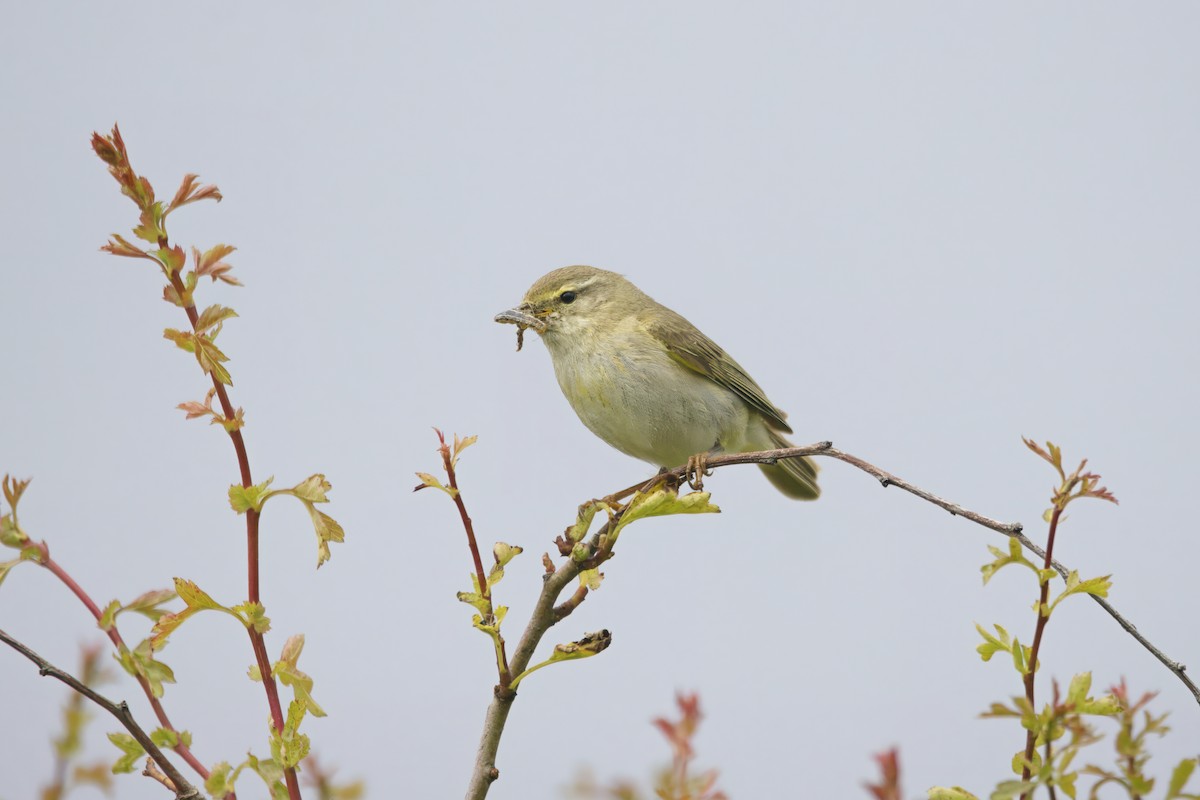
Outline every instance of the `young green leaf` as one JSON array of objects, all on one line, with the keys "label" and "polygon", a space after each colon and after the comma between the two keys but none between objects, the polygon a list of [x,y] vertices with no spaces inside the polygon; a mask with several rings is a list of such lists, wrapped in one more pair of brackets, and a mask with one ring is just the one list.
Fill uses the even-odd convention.
[{"label": "young green leaf", "polygon": [[1190,758],[1180,761],[1173,771],[1164,800],[1175,800],[1186,797],[1192,797],[1196,795],[1184,795],[1183,790],[1200,761],[1196,758]]},{"label": "young green leaf", "polygon": [[331,552],[329,546],[330,542],[340,543],[344,542],[344,530],[333,518],[315,508],[312,504],[308,503],[307,505],[318,541],[318,569],[331,558]]},{"label": "young green leaf", "polygon": [[269,476],[265,481],[245,488],[239,484],[231,485],[228,494],[231,507],[237,514],[242,514],[251,509],[261,512],[262,506],[266,498],[270,493],[269,488],[274,478]]},{"label": "young green leaf", "polygon": [[927,793],[928,800],[979,800],[977,796],[960,787],[935,787],[929,789]]},{"label": "young green leaf", "polygon": [[219,305],[214,304],[207,307],[200,314],[194,329],[199,333],[205,333],[219,325],[227,319],[239,316],[233,309]]},{"label": "young green leaf", "polygon": [[126,733],[108,733],[108,739],[124,754],[110,767],[114,774],[131,773],[136,769],[136,765],[140,758],[145,755],[145,751],[139,743],[130,735]]}]

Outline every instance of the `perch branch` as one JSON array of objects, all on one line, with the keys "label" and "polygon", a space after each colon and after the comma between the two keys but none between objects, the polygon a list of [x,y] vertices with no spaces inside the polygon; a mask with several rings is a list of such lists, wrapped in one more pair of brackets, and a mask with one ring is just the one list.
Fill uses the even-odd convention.
[{"label": "perch branch", "polygon": [[[1021,522],[1005,523],[960,506],[912,484],[855,456],[837,449],[828,440],[811,445],[754,452],[710,456],[705,465],[710,469],[745,464],[774,464],[783,459],[816,456],[832,458],[851,465],[875,478],[884,487],[895,486],[960,517],[1015,539],[1025,548],[1044,559],[1046,552],[1025,536]],[[544,583],[534,610],[510,662],[511,674],[518,675],[525,670],[544,634],[577,605],[572,597],[556,609],[555,603],[567,585],[579,575],[582,566],[569,559],[556,569],[543,575]],[[502,733],[517,692],[497,685],[486,715],[471,782],[466,796],[467,800],[484,800],[492,783],[500,777],[495,762]],[[1124,629],[1183,682],[1200,704],[1200,690],[1185,673],[1185,666],[1169,658],[1146,638],[1106,600],[1092,595],[1093,599]],[[649,481],[642,481],[605,497],[607,501],[616,502],[663,479],[685,480],[686,466],[664,472]],[[1064,579],[1070,571],[1055,559],[1049,563]]]},{"label": "perch branch", "polygon": [[[875,477],[884,487],[895,486],[942,508],[951,513],[1016,539],[1027,550],[1045,559],[1045,551],[1024,535],[1021,522],[1003,523],[950,502],[889,473],[857,457],[834,448],[831,442],[827,441],[805,446],[747,453],[712,456],[706,461],[709,469],[738,464],[775,464],[779,459],[809,456],[829,457],[845,462]],[[1118,624],[1180,680],[1200,705],[1200,688],[1186,673],[1186,666],[1170,658],[1138,631],[1136,627],[1103,598],[1091,594],[1092,599],[1112,617]],[[1050,564],[1065,580],[1070,570],[1055,559]],[[685,468],[681,467],[663,473],[678,479],[683,479]]]}]

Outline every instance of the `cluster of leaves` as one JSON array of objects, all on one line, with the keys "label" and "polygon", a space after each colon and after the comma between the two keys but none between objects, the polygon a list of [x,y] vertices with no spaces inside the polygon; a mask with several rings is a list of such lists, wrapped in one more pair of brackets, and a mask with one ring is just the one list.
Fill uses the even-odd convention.
[{"label": "cluster of leaves", "polygon": [[[459,600],[476,608],[471,625],[490,637],[493,643],[501,687],[514,690],[525,677],[551,664],[590,657],[601,652],[611,644],[611,634],[607,629],[590,633],[575,641],[555,645],[548,658],[527,668],[516,676],[510,674],[501,627],[508,610],[506,606],[494,606],[492,588],[503,578],[506,565],[524,549],[498,541],[493,548],[494,563],[484,576],[475,541],[474,531],[457,485],[457,465],[462,452],[477,441],[477,436],[460,438],[455,434],[452,445],[447,444],[441,431],[436,431],[449,486],[430,473],[416,472],[420,482],[413,491],[432,488],[445,492],[458,505],[476,563],[476,572],[470,576],[471,590],[456,593]],[[637,520],[674,514],[719,512],[706,492],[694,492],[680,498],[677,487],[660,484],[648,491],[638,492],[624,505],[606,500],[593,500],[579,507],[576,519],[556,541],[560,555],[570,558],[579,568],[579,587],[574,596],[556,610],[556,622],[578,606],[589,592],[599,588],[604,577],[597,567],[612,556],[612,549],[624,529]],[[594,536],[588,537],[597,514],[602,511],[607,515],[607,523]],[[542,557],[548,575],[556,570],[548,554]]]},{"label": "cluster of leaves", "polygon": [[19,564],[29,561],[44,563],[47,553],[45,545],[34,543],[20,525],[18,515],[18,505],[22,496],[30,484],[30,480],[18,480],[6,474],[0,483],[9,511],[0,517],[0,544],[17,551],[19,556],[11,560],[0,562],[0,585],[4,580],[10,571]]},{"label": "cluster of leaves", "polygon": [[[1012,697],[1010,703],[995,702],[981,717],[1017,719],[1025,733],[1026,745],[1012,757],[1012,769],[1017,778],[1001,781],[990,796],[994,800],[1030,797],[1037,788],[1046,786],[1052,798],[1059,791],[1073,800],[1078,796],[1077,782],[1081,773],[1104,776],[1088,796],[1095,798],[1100,785],[1113,780],[1130,789],[1131,798],[1139,798],[1153,787],[1140,773],[1146,732],[1158,733],[1162,718],[1151,718],[1147,711],[1146,730],[1137,738],[1124,722],[1117,749],[1124,754],[1124,768],[1120,776],[1090,765],[1078,770],[1073,766],[1081,749],[1101,739],[1088,721],[1092,717],[1130,718],[1131,712],[1124,684],[1099,697],[1091,697],[1092,677],[1090,671],[1074,675],[1064,696],[1054,681],[1051,701],[1038,708],[1034,698],[1034,677],[1039,668],[1038,653],[1046,625],[1061,602],[1069,597],[1088,595],[1107,597],[1112,584],[1108,575],[1083,580],[1074,570],[1067,575],[1064,587],[1051,601],[1049,587],[1057,572],[1051,567],[1055,533],[1070,502],[1087,497],[1117,502],[1116,497],[1099,484],[1100,476],[1086,471],[1086,459],[1070,474],[1063,468],[1061,449],[1049,442],[1045,449],[1026,438],[1026,446],[1056,468],[1061,483],[1054,489],[1045,518],[1050,526],[1044,564],[1040,566],[1026,559],[1019,540],[1011,537],[1007,552],[989,545],[993,560],[981,567],[984,585],[1003,569],[1014,564],[1030,570],[1037,582],[1039,597],[1033,605],[1036,621],[1032,646],[1026,646],[997,623],[991,631],[976,623],[982,642],[976,649],[985,663],[998,653],[1007,653],[1023,684],[1026,693]],[[1190,758],[1177,766],[1166,800],[1197,797],[1181,793],[1197,761]],[[970,800],[976,796],[961,787],[935,787],[927,794],[933,800]]]},{"label": "cluster of leaves", "polygon": [[[156,264],[166,279],[162,299],[186,311],[191,330],[165,329],[164,337],[192,355],[214,383],[202,402],[188,401],[179,405],[189,419],[209,418],[210,423],[221,425],[233,440],[243,476],[250,474],[240,433],[245,424],[244,410],[232,407],[225,388],[233,383],[227,365],[229,359],[215,343],[226,321],[238,316],[233,309],[216,303],[197,311],[194,297],[201,278],[241,286],[226,259],[236,248],[223,242],[205,250],[191,247],[192,265],[188,270],[184,248],[170,243],[165,222],[172,212],[185,205],[204,199],[221,200],[221,194],[214,185],[201,185],[195,174],[186,175],[170,202],[159,201],[149,181],[134,171],[118,127],[108,136],[94,134],[91,145],[126,194],[139,208],[139,223],[132,231],[140,246],[115,233],[102,249],[114,255],[148,260]],[[221,605],[192,581],[176,578],[174,590],[153,591],[124,606],[114,601],[104,612],[100,627],[113,626],[119,613],[129,610],[145,614],[155,622],[150,637],[132,650],[121,649],[118,661],[150,683],[155,697],[162,696],[162,683],[175,681],[170,668],[153,657],[185,621],[201,611],[220,611],[239,620],[255,644],[258,661],[248,672],[253,680],[264,681],[261,668],[268,664],[261,636],[270,629],[270,621],[257,596],[257,574],[251,572],[251,599],[234,605]],[[270,724],[270,760],[250,756],[235,768],[225,761],[215,766],[205,782],[209,792],[219,799],[231,793],[239,774],[247,768],[262,777],[274,797],[288,797],[283,776],[309,754],[309,738],[298,731],[305,715],[324,716],[324,712],[311,696],[312,679],[296,666],[305,639],[298,635],[287,639],[280,659],[271,666],[267,694],[274,699],[274,680],[292,688],[295,695],[284,720]],[[249,537],[267,500],[278,495],[290,495],[306,505],[318,540],[318,568],[331,557],[329,543],[344,541],[343,527],[316,506],[327,502],[331,486],[323,474],[315,474],[290,488],[270,490],[272,479],[248,486],[231,485],[228,498],[233,511],[246,517]],[[140,746],[129,737],[115,734],[114,741],[124,753],[121,766],[135,758]],[[151,737],[173,747],[187,735],[161,729]],[[163,611],[159,605],[178,596],[185,608],[174,612]]]},{"label": "cluster of leaves", "polygon": [[331,558],[331,552],[329,546],[331,542],[344,543],[344,529],[331,517],[315,506],[329,502],[327,494],[332,487],[323,474],[318,473],[310,476],[303,481],[290,488],[272,490],[273,477],[248,487],[237,484],[230,485],[228,494],[231,507],[239,515],[251,510],[260,514],[266,501],[277,496],[291,496],[300,501],[309,513],[318,542],[318,568]]},{"label": "cluster of leaves", "polygon": [[[655,718],[653,723],[668,741],[672,751],[672,764],[658,773],[653,783],[653,796],[662,800],[727,800],[727,795],[716,787],[718,770],[707,770],[697,774],[691,774],[691,766],[695,756],[693,741],[702,719],[698,694],[680,694],[675,697],[680,713],[679,719]],[[618,781],[607,787],[600,787],[586,774],[571,789],[572,795],[580,800],[641,800],[645,795],[630,781]],[[880,800],[899,800],[888,796],[879,796]]]}]

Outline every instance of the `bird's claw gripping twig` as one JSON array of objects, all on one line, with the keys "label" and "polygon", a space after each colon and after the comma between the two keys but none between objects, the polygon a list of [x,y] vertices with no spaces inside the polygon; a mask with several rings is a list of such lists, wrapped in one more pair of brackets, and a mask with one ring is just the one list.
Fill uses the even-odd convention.
[{"label": "bird's claw gripping twig", "polygon": [[703,491],[703,478],[712,475],[712,471],[707,468],[707,460],[710,454],[706,452],[689,457],[686,467],[684,477],[689,487],[696,491]]}]

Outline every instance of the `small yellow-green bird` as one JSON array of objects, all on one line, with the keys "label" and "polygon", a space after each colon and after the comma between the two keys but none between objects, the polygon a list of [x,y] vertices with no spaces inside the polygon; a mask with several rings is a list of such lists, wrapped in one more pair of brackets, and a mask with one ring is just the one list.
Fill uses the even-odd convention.
[{"label": "small yellow-green bird", "polygon": [[[618,450],[664,469],[692,463],[695,456],[756,451],[792,446],[782,435],[791,432],[784,413],[770,402],[761,388],[732,357],[683,317],[652,299],[619,274],[588,266],[568,266],[548,273],[533,284],[518,307],[497,314],[496,321],[534,329],[542,338],[550,354],[559,385],[577,415],[592,432]],[[818,498],[817,466],[805,457],[760,466],[773,485],[790,498],[809,500]]]}]

